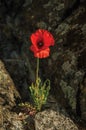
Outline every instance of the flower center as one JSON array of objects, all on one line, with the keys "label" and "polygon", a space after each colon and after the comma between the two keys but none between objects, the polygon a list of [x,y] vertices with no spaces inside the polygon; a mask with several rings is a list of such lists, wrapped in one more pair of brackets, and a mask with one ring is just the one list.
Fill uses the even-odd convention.
[{"label": "flower center", "polygon": [[38,48],[40,48],[45,44],[42,42],[38,42],[37,45]]}]

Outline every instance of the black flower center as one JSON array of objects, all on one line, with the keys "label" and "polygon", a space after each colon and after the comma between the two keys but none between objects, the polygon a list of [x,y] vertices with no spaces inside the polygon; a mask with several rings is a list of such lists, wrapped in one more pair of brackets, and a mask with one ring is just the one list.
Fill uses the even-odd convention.
[{"label": "black flower center", "polygon": [[37,45],[38,48],[40,48],[45,44],[42,42],[38,42]]}]

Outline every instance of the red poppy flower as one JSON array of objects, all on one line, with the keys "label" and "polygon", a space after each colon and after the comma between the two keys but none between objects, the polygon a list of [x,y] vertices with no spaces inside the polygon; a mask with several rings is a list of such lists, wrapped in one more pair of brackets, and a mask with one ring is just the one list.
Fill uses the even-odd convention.
[{"label": "red poppy flower", "polygon": [[32,52],[33,51],[34,52],[34,56],[40,58],[45,58],[49,56],[50,52],[50,48],[49,47],[54,45],[54,41],[55,42],[53,37],[51,33],[46,30],[40,29],[38,30],[34,33],[32,34],[30,38],[31,38],[32,44],[30,48]]}]

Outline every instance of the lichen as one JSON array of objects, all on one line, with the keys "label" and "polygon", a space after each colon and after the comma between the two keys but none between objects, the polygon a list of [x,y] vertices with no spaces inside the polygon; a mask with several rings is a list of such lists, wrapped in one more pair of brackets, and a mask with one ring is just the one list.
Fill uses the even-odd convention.
[{"label": "lichen", "polygon": [[65,61],[64,62],[62,65],[63,74],[61,79],[60,84],[62,90],[64,94],[64,97],[68,100],[68,104],[71,106],[72,110],[76,110],[76,105],[77,101],[76,96],[78,91],[79,85],[82,81],[84,75],[84,71],[78,70],[77,67],[77,59],[71,51],[69,51],[65,54],[68,59]]},{"label": "lichen", "polygon": [[76,93],[74,89],[75,88],[73,88],[66,83],[68,82],[66,82],[62,80],[61,79],[60,85],[66,99],[67,98],[69,100],[69,104],[72,108],[74,111],[76,108]]}]

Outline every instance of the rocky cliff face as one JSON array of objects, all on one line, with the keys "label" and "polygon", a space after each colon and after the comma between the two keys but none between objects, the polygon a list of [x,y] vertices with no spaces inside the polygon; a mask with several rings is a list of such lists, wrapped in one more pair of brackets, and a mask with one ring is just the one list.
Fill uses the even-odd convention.
[{"label": "rocky cliff face", "polygon": [[12,130],[13,128],[13,130],[17,129],[18,126],[21,130],[21,127],[23,130],[23,126],[21,121],[18,121],[17,116],[18,116],[16,112],[13,112],[12,108],[13,110],[13,106],[14,107],[16,106],[16,102],[20,97],[20,96],[14,85],[14,84],[11,78],[6,70],[4,65],[2,61],[0,61],[0,128],[1,130],[5,130],[7,129]]},{"label": "rocky cliff face", "polygon": [[[86,12],[86,1],[81,2],[79,6],[76,10],[72,11],[68,17],[64,17],[64,21],[63,19],[64,9],[64,5],[63,0],[52,0],[43,2],[42,0],[38,1],[34,0],[29,2],[25,1],[22,2],[18,1],[13,4],[13,10],[9,12],[11,10],[10,3],[12,6],[12,0],[7,3],[1,2],[0,5],[2,7],[0,13],[0,29],[1,27],[0,34],[0,58],[4,63],[0,62],[0,102],[1,100],[0,106],[1,116],[3,120],[1,120],[1,127],[4,122],[9,122],[8,121],[9,114],[12,118],[13,114],[11,111],[12,108],[17,105],[15,100],[20,96],[23,101],[31,101],[30,94],[28,90],[28,86],[34,81],[35,77],[35,72],[36,60],[33,56],[29,49],[31,43],[29,37],[36,29],[41,28],[49,30],[53,34],[55,38],[55,47],[51,48],[51,54],[49,58],[40,61],[40,76],[44,81],[48,77],[51,81],[51,88],[50,97],[51,95],[55,98],[57,105],[58,103],[58,108],[65,110],[65,113],[68,113],[76,121],[78,117],[79,122],[86,122],[86,16],[85,18]],[[23,128],[21,121],[19,122],[20,130]],[[1,129],[6,130],[7,124],[5,123],[5,126]],[[3,116],[4,113],[8,113],[7,116]],[[6,71],[3,64],[3,63],[6,65]],[[12,123],[10,117],[9,124]],[[16,112],[14,115],[17,116]],[[50,107],[51,109],[52,101]],[[17,126],[15,125],[14,129]],[[10,79],[9,74],[11,77]]]}]

